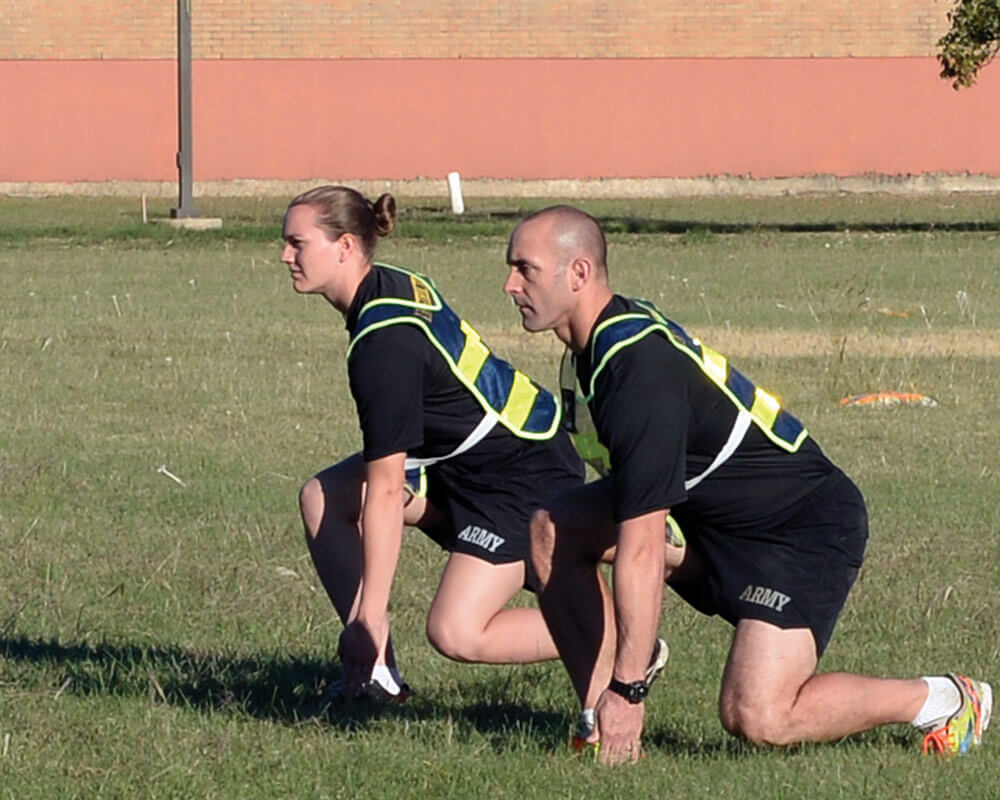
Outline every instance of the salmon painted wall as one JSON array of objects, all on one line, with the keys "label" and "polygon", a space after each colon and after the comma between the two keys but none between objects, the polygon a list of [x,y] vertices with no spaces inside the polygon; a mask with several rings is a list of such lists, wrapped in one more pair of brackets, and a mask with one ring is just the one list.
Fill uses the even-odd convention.
[{"label": "salmon painted wall", "polygon": [[[1000,174],[1000,68],[987,68],[974,88],[957,92],[941,79],[933,57],[902,58],[508,59],[199,60],[194,64],[194,167],[196,180],[256,179],[402,179],[460,171],[465,177],[526,178],[694,177],[708,175],[783,176],[944,173]],[[175,61],[163,60],[0,60],[0,181],[175,180],[177,142]]]}]

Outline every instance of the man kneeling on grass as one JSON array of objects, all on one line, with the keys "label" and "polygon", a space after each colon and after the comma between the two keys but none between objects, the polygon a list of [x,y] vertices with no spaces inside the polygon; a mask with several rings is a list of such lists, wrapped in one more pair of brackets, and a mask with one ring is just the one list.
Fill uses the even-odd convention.
[{"label": "man kneeling on grass", "polygon": [[[649,303],[614,295],[608,284],[605,237],[597,221],[578,209],[559,205],[525,217],[511,236],[507,256],[510,271],[503,290],[515,300],[526,331],[552,330],[571,352],[564,389],[564,424],[573,425],[582,455],[607,473],[607,477],[559,496],[532,518],[532,560],[542,585],[540,605],[583,706],[578,744],[600,744],[600,760],[610,764],[639,758],[650,653],[654,652],[664,581],[699,611],[722,616],[736,627],[722,682],[719,710],[726,731],[755,743],[778,745],[836,739],[886,723],[907,723],[926,731],[923,750],[956,754],[977,745],[990,720],[991,685],[954,674],[914,679],[884,679],[845,673],[817,673],[817,665],[862,562],[867,539],[867,512],[860,491],[825,455],[800,422],[767,393],[731,367],[722,355],[701,344]],[[600,561],[613,561],[614,596],[597,570]],[[576,408],[575,376],[586,401]]]}]

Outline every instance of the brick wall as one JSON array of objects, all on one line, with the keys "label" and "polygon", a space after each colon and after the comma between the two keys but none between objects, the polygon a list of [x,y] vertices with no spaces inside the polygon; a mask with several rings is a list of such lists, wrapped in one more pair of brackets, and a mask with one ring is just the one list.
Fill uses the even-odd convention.
[{"label": "brick wall", "polygon": [[[595,58],[906,57],[934,55],[936,40],[946,31],[949,0],[715,0],[699,3],[686,0],[304,0],[192,0],[194,57],[201,59],[526,58]],[[173,59],[176,49],[175,0],[0,0],[0,59]]]}]

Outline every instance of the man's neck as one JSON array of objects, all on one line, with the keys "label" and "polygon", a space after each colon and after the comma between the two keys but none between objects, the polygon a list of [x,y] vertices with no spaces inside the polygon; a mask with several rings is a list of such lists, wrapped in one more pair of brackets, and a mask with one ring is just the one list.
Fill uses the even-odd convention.
[{"label": "man's neck", "polygon": [[611,300],[613,295],[611,289],[606,285],[600,285],[581,296],[576,307],[569,320],[567,335],[563,340],[575,354],[581,354],[585,349],[597,320],[601,313]]}]

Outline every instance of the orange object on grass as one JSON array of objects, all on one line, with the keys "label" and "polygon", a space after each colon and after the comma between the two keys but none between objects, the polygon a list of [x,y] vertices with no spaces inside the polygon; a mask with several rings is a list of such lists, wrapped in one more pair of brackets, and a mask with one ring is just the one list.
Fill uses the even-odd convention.
[{"label": "orange object on grass", "polygon": [[937,401],[929,396],[914,392],[878,391],[845,397],[839,402],[843,406],[863,406],[872,405],[893,406],[907,404],[934,407],[938,405]]}]

